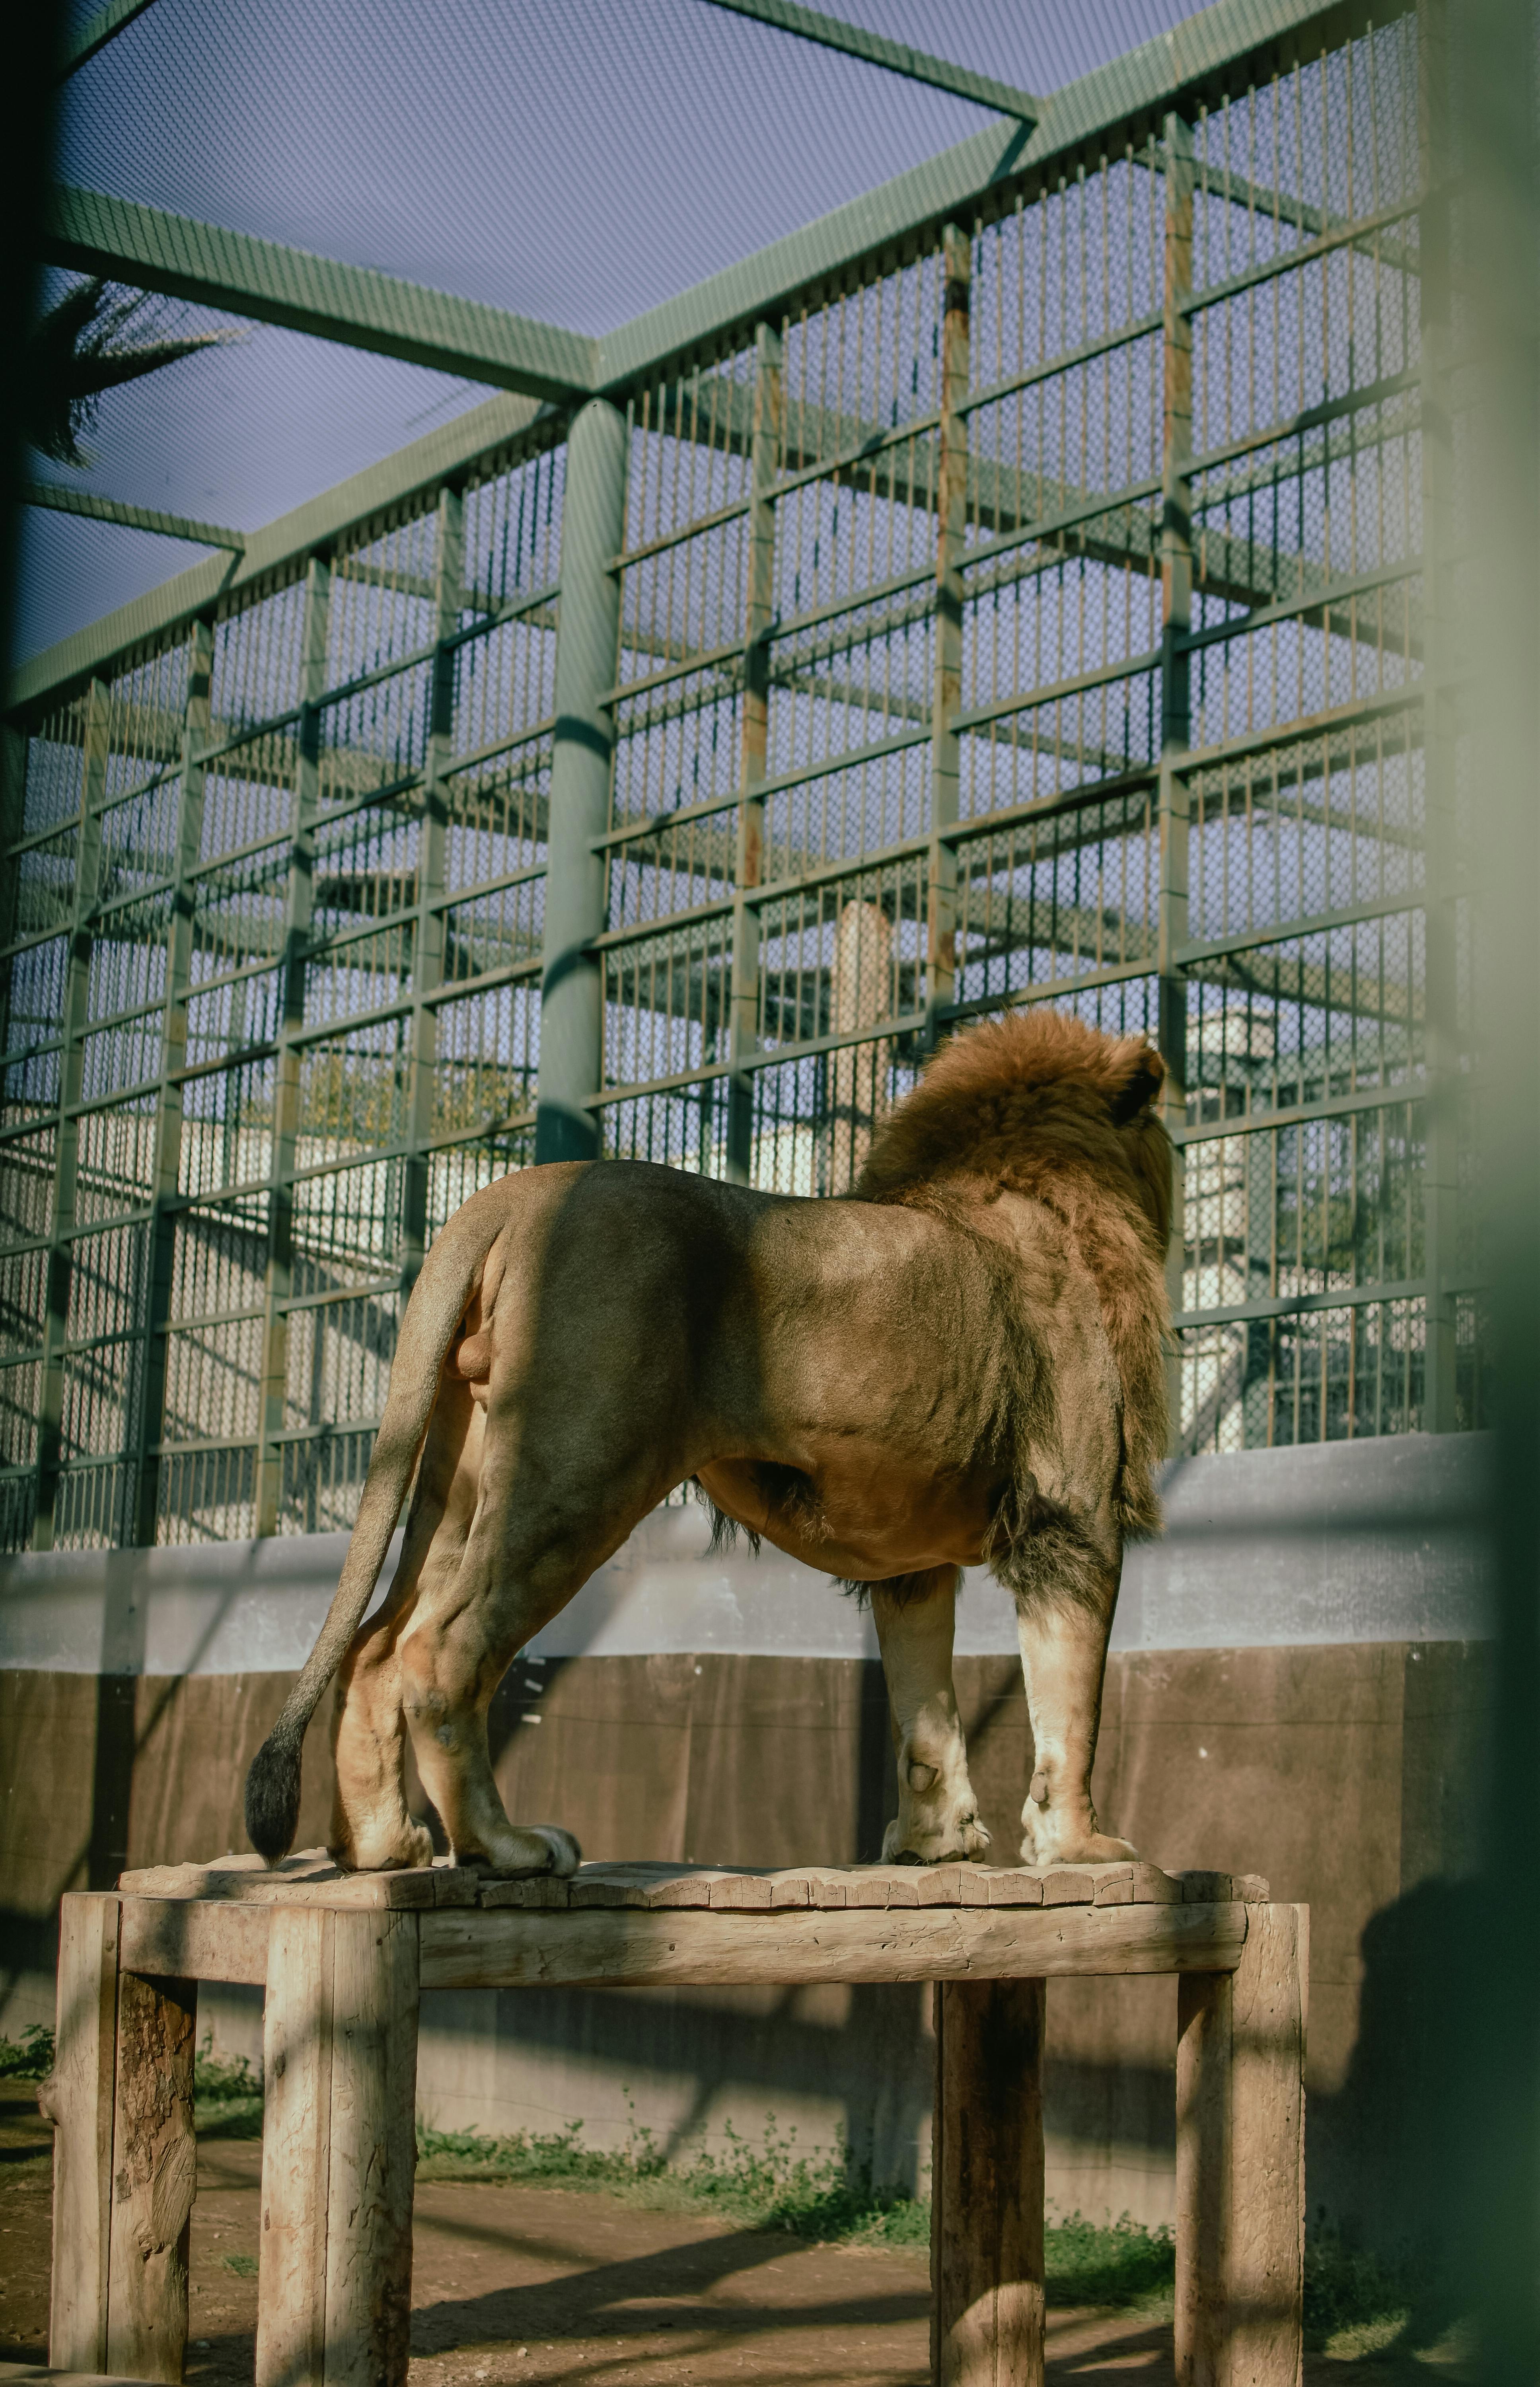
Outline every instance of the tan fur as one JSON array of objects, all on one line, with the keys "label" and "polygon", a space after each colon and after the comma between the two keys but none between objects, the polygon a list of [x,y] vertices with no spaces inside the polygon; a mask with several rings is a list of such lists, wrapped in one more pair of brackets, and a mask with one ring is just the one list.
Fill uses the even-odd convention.
[{"label": "tan fur", "polygon": [[[1170,1226],[1170,1143],[1149,1106],[1166,1076],[1160,1055],[1140,1037],[1108,1038],[1071,1016],[1041,1007],[985,1023],[942,1047],[914,1091],[879,1128],[855,1191],[856,1199],[893,1202],[924,1186],[986,1198],[1002,1186],[1036,1199],[1059,1219],[1094,1284],[1123,1386],[1124,1467],[1118,1502],[1121,1529],[1129,1538],[1157,1534],[1162,1521],[1152,1472],[1167,1452],[1168,1411],[1162,1338],[1169,1323],[1164,1264]],[[1131,1116],[1117,1124],[1114,1105],[1137,1103]]]}]

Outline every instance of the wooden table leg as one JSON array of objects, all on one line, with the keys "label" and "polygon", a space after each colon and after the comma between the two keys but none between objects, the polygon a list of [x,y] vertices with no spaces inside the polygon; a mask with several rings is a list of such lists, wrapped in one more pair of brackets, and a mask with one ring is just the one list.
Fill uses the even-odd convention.
[{"label": "wooden table leg", "polygon": [[259,2387],[401,2387],[407,2373],[410,2325],[419,1964],[416,1913],[386,1910],[334,1911],[297,1907],[274,1909],[270,1934],[264,2028],[265,2107],[256,2378]]},{"label": "wooden table leg", "polygon": [[113,2374],[177,2387],[182,2380],[188,2323],[188,2252],[196,2169],[194,2103],[196,1982],[148,1978],[119,1970],[106,2368]]},{"label": "wooden table leg", "polygon": [[57,2369],[101,2373],[107,2370],[107,2293],[120,1906],[115,1896],[75,1892],[61,1900],[54,2071],[40,2100],[56,2126],[49,2363]]},{"label": "wooden table leg", "polygon": [[1046,1984],[1038,1978],[938,1983],[936,1994],[936,2080],[932,2158],[932,2387],[1041,2387],[1044,2375],[1043,2210],[1044,2162],[1041,2075]]},{"label": "wooden table leg", "polygon": [[1180,2387],[1298,2387],[1303,2376],[1302,2320],[1305,2198],[1304,2067],[1307,2007],[1308,1909],[1283,1905],[1251,1905],[1242,1962],[1233,1975],[1181,1975],[1179,1981],[1177,2196],[1176,2370]]}]

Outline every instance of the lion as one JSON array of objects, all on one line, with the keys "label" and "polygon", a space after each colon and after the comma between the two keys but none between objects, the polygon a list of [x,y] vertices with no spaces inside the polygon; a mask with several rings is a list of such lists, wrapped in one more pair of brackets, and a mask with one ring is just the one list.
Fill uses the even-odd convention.
[{"label": "lion", "polygon": [[[877,1130],[852,1195],[833,1200],[778,1195],[645,1163],[598,1161],[531,1166],[468,1199],[434,1242],[406,1310],[386,1402],[339,1585],[316,1644],[246,1779],[246,1828],[270,1864],[284,1859],[297,1832],[303,1733],[335,1674],[334,1857],[350,1870],[428,1865],[431,1838],[405,1800],[405,1737],[458,1863],[500,1875],[570,1874],[580,1853],[566,1830],[510,1822],[490,1767],[487,1708],[509,1664],[668,1493],[693,1481],[725,1529],[744,1528],[870,1598],[890,1701],[899,1797],[882,1856],[922,1864],[982,1859],[990,1844],[971,1786],[952,1673],[959,1570],[986,1563],[1014,1597],[1035,1756],[1020,1851],[1029,1865],[1129,1859],[1131,1846],[1101,1829],[1091,1792],[1105,1658],[1126,1542],[1160,1529],[1153,1471],[1166,1451],[1164,1260],[1170,1223],[1170,1145],[1153,1106],[1165,1069],[1152,1046],[1042,1008],[979,1024],[949,1041]],[[415,1469],[415,1486],[394,1588],[377,1614],[361,1623]]]}]

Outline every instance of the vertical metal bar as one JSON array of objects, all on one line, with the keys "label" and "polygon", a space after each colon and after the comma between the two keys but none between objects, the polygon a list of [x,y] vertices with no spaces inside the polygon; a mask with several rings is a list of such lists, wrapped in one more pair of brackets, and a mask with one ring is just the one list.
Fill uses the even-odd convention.
[{"label": "vertical metal bar", "polygon": [[1459,1064],[1457,979],[1456,673],[1458,589],[1450,560],[1456,549],[1450,381],[1452,357],[1447,119],[1450,66],[1447,19],[1443,0],[1420,0],[1418,18],[1420,149],[1423,186],[1420,235],[1421,512],[1423,534],[1423,714],[1425,777],[1425,1073],[1424,1264],[1427,1277],[1422,1430],[1445,1433],[1457,1428],[1457,1299],[1445,1284],[1457,1267]]},{"label": "vertical metal bar", "polygon": [[956,410],[968,393],[970,368],[971,242],[961,226],[948,224],[942,234],[943,304],[938,465],[935,650],[931,728],[931,794],[928,902],[928,955],[929,1042],[937,1040],[939,1008],[953,1001],[956,982],[956,848],[940,834],[959,817],[960,738],[953,722],[961,705],[963,648],[964,561],[968,456],[966,418]]},{"label": "vertical metal bar", "polygon": [[284,930],[284,996],[275,1071],[273,1136],[269,1193],[269,1237],[259,1403],[259,1433],[255,1487],[256,1531],[260,1536],[277,1532],[282,1484],[283,1446],[288,1355],[288,1299],[294,1287],[294,1172],[301,1107],[300,1053],[293,1039],[303,1024],[309,944],[313,906],[314,834],[320,790],[321,698],[325,687],[332,570],[328,560],[312,556],[308,570],[302,636],[300,713],[296,733],[296,790]]},{"label": "vertical metal bar", "polygon": [[443,983],[447,921],[439,905],[445,890],[448,809],[446,784],[453,755],[457,648],[448,643],[459,630],[463,601],[463,500],[458,489],[444,488],[439,492],[435,592],[436,652],[434,658],[423,818],[419,837],[411,954],[412,1002],[406,1128],[410,1147],[406,1161],[400,1252],[401,1295],[408,1297],[423,1264],[426,1246],[430,1161],[426,1147],[432,1133],[436,1067],[438,1011],[425,998]]},{"label": "vertical metal bar", "polygon": [[607,866],[591,844],[607,825],[614,737],[613,710],[603,701],[617,665],[621,579],[609,566],[624,541],[627,440],[625,416],[608,401],[594,398],[578,412],[569,435],[562,524],[553,753],[542,954],[541,1016],[536,1156],[539,1162],[592,1158],[600,1150],[599,1122],[587,1103],[602,1083],[603,965],[587,947],[603,925]]},{"label": "vertical metal bar", "polygon": [[[734,1061],[757,1049],[761,932],[759,909],[745,903],[746,890],[760,884],[764,874],[764,802],[753,791],[766,776],[768,739],[769,633],[775,612],[776,512],[773,491],[780,469],[783,415],[783,345],[780,332],[769,323],[757,326],[751,448],[751,501],[749,515],[741,747],[731,959],[730,1056]],[[749,1183],[751,1177],[753,1094],[752,1072],[735,1072],[728,1084],[726,1176],[733,1182]]]},{"label": "vertical metal bar", "polygon": [[80,826],[76,851],[71,934],[65,991],[54,1188],[51,1210],[39,1407],[36,1500],[31,1547],[44,1551],[54,1547],[57,1486],[61,1465],[64,1382],[64,1345],[68,1329],[78,1194],[79,1121],[73,1107],[81,1100],[93,944],[93,916],[97,894],[103,804],[106,792],[111,693],[105,682],[93,678],[88,691],[83,736]]},{"label": "vertical metal bar", "polygon": [[[1156,827],[1159,869],[1157,905],[1158,1041],[1167,1071],[1162,1105],[1167,1127],[1175,1132],[1186,1122],[1187,983],[1172,956],[1188,936],[1189,784],[1182,764],[1191,741],[1191,658],[1183,641],[1191,626],[1193,577],[1191,476],[1193,398],[1192,320],[1184,304],[1192,296],[1193,149],[1190,127],[1174,112],[1168,114],[1164,286],[1161,735]],[[1172,1225],[1167,1280],[1173,1310],[1182,1307],[1185,1237],[1181,1146],[1177,1143],[1173,1156]],[[1168,1361],[1172,1446],[1180,1447],[1180,1355],[1173,1348]]]},{"label": "vertical metal bar", "polygon": [[186,1058],[187,1003],[193,949],[195,881],[202,837],[213,645],[212,623],[199,620],[192,630],[173,868],[175,880],[169,936],[160,1082],[158,1101],[147,1272],[148,1285],[132,1514],[132,1539],[136,1546],[152,1547],[156,1540],[169,1343],[167,1328],[171,1302],[177,1217],[171,1205],[178,1191],[183,1114],[183,1087],[177,1077]]}]

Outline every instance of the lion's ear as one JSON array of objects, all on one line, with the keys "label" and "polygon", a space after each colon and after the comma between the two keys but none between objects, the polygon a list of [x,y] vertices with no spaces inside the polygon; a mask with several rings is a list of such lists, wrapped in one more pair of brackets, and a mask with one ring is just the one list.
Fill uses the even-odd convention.
[{"label": "lion's ear", "polygon": [[1160,1053],[1146,1044],[1137,1049],[1130,1061],[1127,1074],[1111,1093],[1110,1105],[1114,1123],[1119,1127],[1131,1122],[1157,1093],[1166,1077],[1166,1067]]}]

